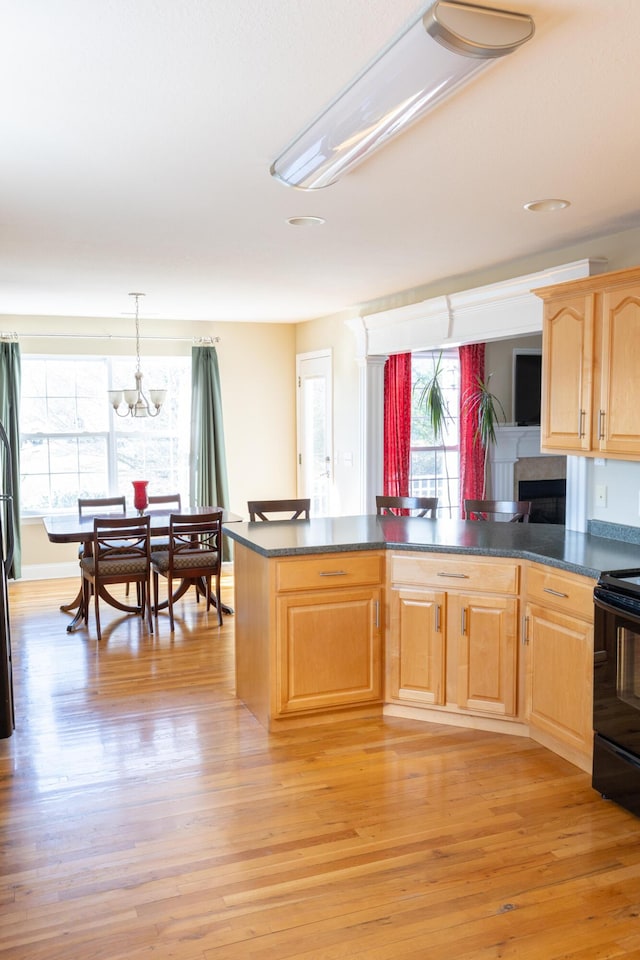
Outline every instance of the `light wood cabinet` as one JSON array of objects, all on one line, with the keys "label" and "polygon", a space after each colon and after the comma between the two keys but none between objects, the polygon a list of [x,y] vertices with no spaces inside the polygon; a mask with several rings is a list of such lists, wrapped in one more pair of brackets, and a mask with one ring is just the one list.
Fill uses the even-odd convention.
[{"label": "light wood cabinet", "polygon": [[544,451],[574,453],[640,460],[640,422],[636,413],[640,398],[640,267],[552,286],[535,291],[544,301],[541,433],[541,446]]},{"label": "light wood cabinet", "polygon": [[517,642],[519,566],[515,562],[445,555],[434,557],[408,553],[392,556],[390,563],[390,637],[388,645],[388,699],[417,705],[440,707],[452,711],[513,718],[517,715],[518,646]]},{"label": "light wood cabinet", "polygon": [[523,629],[523,639],[527,652],[527,716],[531,737],[588,771],[591,767],[593,732],[592,722],[593,702],[593,594],[594,580],[530,563],[527,572],[527,599]]},{"label": "light wood cabinet", "polygon": [[338,711],[357,710],[381,713],[383,686],[383,602],[384,554],[378,551],[338,552],[267,559],[238,544],[235,551],[236,585],[236,675],[237,693],[268,730],[306,717],[308,722]]}]

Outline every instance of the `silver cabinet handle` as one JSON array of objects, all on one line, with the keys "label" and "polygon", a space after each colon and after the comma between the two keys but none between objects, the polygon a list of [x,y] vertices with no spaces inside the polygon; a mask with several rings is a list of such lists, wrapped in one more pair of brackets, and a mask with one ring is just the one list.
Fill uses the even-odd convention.
[{"label": "silver cabinet handle", "polygon": [[599,414],[599,428],[598,439],[601,440],[605,438],[604,427],[605,411],[600,409]]},{"label": "silver cabinet handle", "polygon": [[585,421],[585,412],[584,408],[579,410],[578,427],[578,436],[581,440],[585,435],[584,425]]},{"label": "silver cabinet handle", "polygon": [[341,570],[334,571],[321,571],[319,575],[322,577],[343,576],[347,575],[347,571]]},{"label": "silver cabinet handle", "polygon": [[461,573],[437,572],[437,576],[442,577],[454,578],[461,579],[468,579],[469,575]]},{"label": "silver cabinet handle", "polygon": [[379,601],[375,601],[375,628],[378,629],[380,625],[380,605]]},{"label": "silver cabinet handle", "polygon": [[529,617],[523,615],[522,620],[522,644],[525,645],[529,643],[528,630],[529,621]]},{"label": "silver cabinet handle", "polygon": [[544,587],[542,591],[557,597],[565,599],[569,596],[567,593],[561,592],[548,587]]},{"label": "silver cabinet handle", "polygon": [[436,604],[435,609],[435,632],[441,632],[441,608],[439,604]]},{"label": "silver cabinet handle", "polygon": [[466,619],[467,621],[466,613],[466,609],[464,606],[461,611],[461,635],[466,635]]}]

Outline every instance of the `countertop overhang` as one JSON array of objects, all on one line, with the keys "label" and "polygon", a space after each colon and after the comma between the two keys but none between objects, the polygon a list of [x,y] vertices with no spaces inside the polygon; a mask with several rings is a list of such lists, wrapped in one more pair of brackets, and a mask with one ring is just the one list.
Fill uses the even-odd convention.
[{"label": "countertop overhang", "polygon": [[266,558],[365,550],[403,550],[508,557],[533,561],[594,578],[607,570],[640,567],[640,544],[624,542],[569,530],[560,525],[488,522],[365,515],[359,516],[316,518],[309,520],[231,523],[223,527],[228,537]]}]

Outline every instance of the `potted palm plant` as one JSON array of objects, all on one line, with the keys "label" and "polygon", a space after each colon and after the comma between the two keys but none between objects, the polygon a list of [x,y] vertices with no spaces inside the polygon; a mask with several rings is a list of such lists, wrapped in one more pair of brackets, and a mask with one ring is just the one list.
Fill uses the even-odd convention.
[{"label": "potted palm plant", "polygon": [[490,390],[491,373],[486,380],[478,376],[474,385],[463,399],[463,409],[474,420],[474,445],[480,444],[484,451],[483,480],[482,499],[486,498],[488,458],[490,445],[496,443],[496,424],[506,422],[506,416],[501,402]]}]

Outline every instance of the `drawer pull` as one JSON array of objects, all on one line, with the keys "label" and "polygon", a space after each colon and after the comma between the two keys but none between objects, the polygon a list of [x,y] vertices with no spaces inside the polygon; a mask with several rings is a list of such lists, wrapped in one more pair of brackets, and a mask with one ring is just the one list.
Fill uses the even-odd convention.
[{"label": "drawer pull", "polygon": [[319,575],[322,577],[339,576],[343,576],[347,575],[347,571],[343,570],[337,570],[335,571],[321,571]]},{"label": "drawer pull", "polygon": [[438,572],[437,576],[442,577],[454,578],[461,579],[469,579],[469,575],[461,573]]},{"label": "drawer pull", "polygon": [[569,596],[567,593],[561,592],[548,587],[544,587],[542,591],[557,597],[565,599]]}]

